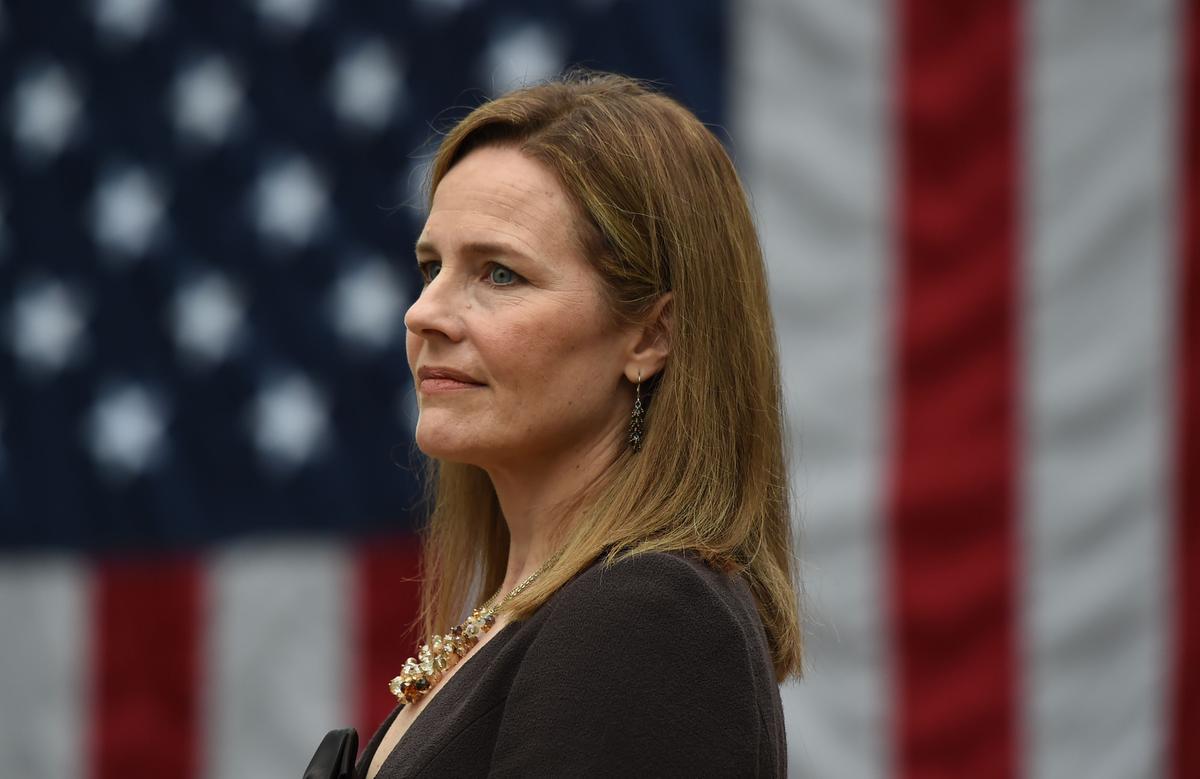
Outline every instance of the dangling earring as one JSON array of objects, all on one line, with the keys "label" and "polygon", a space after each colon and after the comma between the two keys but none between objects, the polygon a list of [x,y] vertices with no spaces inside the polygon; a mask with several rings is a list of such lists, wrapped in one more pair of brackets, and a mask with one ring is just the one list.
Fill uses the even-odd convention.
[{"label": "dangling earring", "polygon": [[642,379],[641,372],[639,370],[635,391],[636,395],[629,428],[629,445],[635,453],[640,452],[642,444],[644,431],[645,410],[640,397],[640,387]]}]

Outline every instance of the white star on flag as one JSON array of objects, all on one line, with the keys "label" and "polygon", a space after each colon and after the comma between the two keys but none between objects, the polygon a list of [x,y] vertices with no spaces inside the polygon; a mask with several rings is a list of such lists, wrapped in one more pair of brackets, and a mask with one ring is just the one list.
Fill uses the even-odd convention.
[{"label": "white star on flag", "polygon": [[240,78],[226,59],[218,55],[210,55],[194,60],[178,73],[172,87],[170,109],[177,131],[187,139],[208,144],[220,144],[227,139],[238,121],[244,103],[244,89]]},{"label": "white star on flag", "polygon": [[326,187],[321,177],[308,160],[298,155],[278,160],[263,171],[256,183],[252,199],[252,217],[261,236],[275,247],[300,248],[311,242],[322,225],[328,206]]},{"label": "white star on flag", "polygon": [[161,401],[144,386],[130,382],[112,387],[102,393],[95,403],[89,416],[85,435],[88,446],[94,458],[108,477],[123,480],[142,474],[158,463],[163,453],[165,426],[165,410]]},{"label": "white star on flag", "polygon": [[216,273],[212,273],[195,279],[180,288],[173,299],[169,316],[169,323],[177,345],[186,359],[195,364],[206,366],[218,363],[226,358],[238,340],[244,321],[244,305],[240,291],[226,278]]},{"label": "white star on flag", "polygon": [[388,124],[398,106],[403,100],[403,72],[392,49],[379,39],[358,44],[344,53],[334,68],[329,87],[330,97],[335,109],[344,122],[364,129],[379,130]]},{"label": "white star on flag", "polygon": [[256,9],[268,28],[273,32],[286,34],[299,32],[310,24],[320,8],[322,0],[257,0]]},{"label": "white star on flag", "polygon": [[139,258],[149,250],[163,228],[166,195],[158,181],[140,167],[126,166],[111,171],[102,177],[93,198],[92,229],[95,242],[107,252],[110,258],[119,263],[125,263]]},{"label": "white star on flag", "polygon": [[397,183],[398,197],[405,214],[416,223],[418,227],[423,224],[427,214],[427,186],[432,162],[430,158],[419,158],[413,160],[403,171]]},{"label": "white star on flag", "polygon": [[13,305],[11,333],[13,351],[28,371],[40,375],[54,373],[62,370],[75,360],[82,350],[85,334],[84,330],[85,322],[84,306],[78,295],[59,281],[41,281],[29,284],[18,291]]},{"label": "white star on flag", "polygon": [[55,62],[28,69],[18,78],[12,105],[12,131],[19,151],[26,159],[37,161],[54,156],[61,152],[77,131],[81,122],[82,100],[78,86],[65,68]]},{"label": "white star on flag", "polygon": [[134,42],[146,36],[149,31],[159,23],[162,9],[161,0],[93,0],[93,17],[101,36],[107,43],[118,45]]},{"label": "white star on flag", "polygon": [[503,31],[490,42],[483,58],[483,70],[481,77],[493,95],[502,94],[514,88],[546,79],[561,71],[564,65],[565,49],[563,40],[543,25],[535,22],[527,22]]},{"label": "white star on flag", "polygon": [[394,272],[382,261],[372,260],[344,274],[339,278],[330,295],[331,319],[340,335],[352,344],[373,349],[380,349],[391,343],[401,326],[403,307],[400,286]]},{"label": "white star on flag", "polygon": [[314,458],[323,445],[329,433],[329,425],[323,395],[306,376],[296,373],[274,379],[261,389],[254,402],[250,415],[251,435],[263,462],[271,471],[289,471],[305,464]]}]

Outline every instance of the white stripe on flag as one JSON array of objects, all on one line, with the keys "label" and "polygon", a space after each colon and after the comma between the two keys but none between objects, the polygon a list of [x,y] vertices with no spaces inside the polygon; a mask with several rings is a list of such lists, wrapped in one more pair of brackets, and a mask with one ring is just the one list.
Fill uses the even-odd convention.
[{"label": "white stripe on flag", "polygon": [[90,698],[87,692],[89,657],[87,574],[73,558],[33,555],[0,559],[0,682],[0,771],[6,776],[34,779],[84,776],[88,746],[87,728]]},{"label": "white stripe on flag", "polygon": [[1175,10],[1168,1],[1037,0],[1030,5],[1027,18],[1026,139],[1025,409],[1023,534],[1024,712],[1027,774],[1031,777],[1143,777],[1163,774],[1168,614],[1167,585],[1172,559],[1165,546],[1170,503],[1165,458],[1169,448],[1169,282],[1172,254],[1170,129]]},{"label": "white stripe on flag", "polygon": [[204,773],[212,777],[278,777],[286,779],[300,775],[321,738],[329,729],[350,725],[355,600],[350,557],[343,547],[331,544],[275,543],[240,544],[215,553],[207,567],[208,645],[205,656],[208,670],[205,689],[207,760]]},{"label": "white stripe on flag", "polygon": [[888,99],[891,23],[884,1],[784,4],[759,0],[738,5],[733,96],[735,155],[748,182],[763,237],[778,328],[792,436],[800,548],[806,592],[805,621],[809,627],[806,681],[783,689],[787,720],[790,774],[803,776],[874,778],[888,775],[890,687],[886,674],[884,581],[881,550],[890,313],[891,275]]}]

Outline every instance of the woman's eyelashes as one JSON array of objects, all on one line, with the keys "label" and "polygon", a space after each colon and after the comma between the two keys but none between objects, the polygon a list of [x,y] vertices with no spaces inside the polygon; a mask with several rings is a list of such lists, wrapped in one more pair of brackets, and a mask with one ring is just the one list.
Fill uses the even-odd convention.
[{"label": "woman's eyelashes", "polygon": [[[523,280],[521,276],[507,266],[494,262],[488,262],[482,272],[482,279],[493,286],[502,287],[512,286]],[[418,261],[418,270],[425,286],[429,285],[440,273],[442,269],[442,262],[437,260]]]}]

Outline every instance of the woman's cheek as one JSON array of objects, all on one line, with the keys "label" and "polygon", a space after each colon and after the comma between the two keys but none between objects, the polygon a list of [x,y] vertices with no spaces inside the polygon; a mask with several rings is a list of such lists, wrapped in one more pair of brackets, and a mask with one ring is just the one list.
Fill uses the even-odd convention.
[{"label": "woman's cheek", "polygon": [[537,364],[543,350],[539,328],[523,323],[497,322],[487,329],[481,348],[486,350],[491,356],[497,370],[514,378],[523,378],[531,367]]}]

